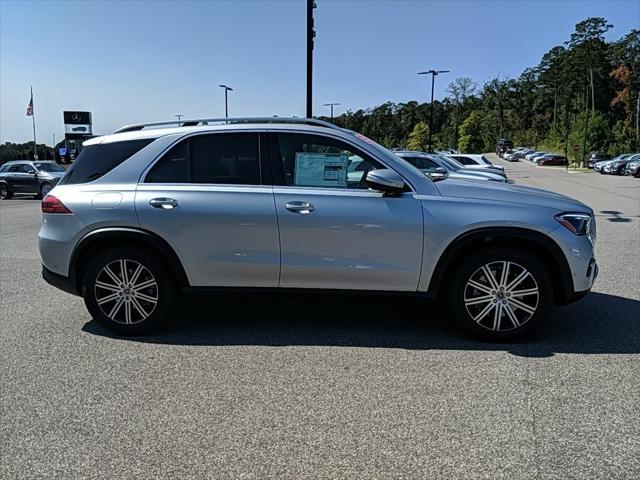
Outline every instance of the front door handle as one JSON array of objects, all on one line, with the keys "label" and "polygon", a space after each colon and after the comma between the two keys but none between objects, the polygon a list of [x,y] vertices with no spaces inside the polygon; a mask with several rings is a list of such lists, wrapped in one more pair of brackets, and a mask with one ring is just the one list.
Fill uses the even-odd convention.
[{"label": "front door handle", "polygon": [[294,201],[286,203],[285,208],[290,211],[296,213],[304,214],[308,214],[314,211],[315,207],[311,203],[307,202],[299,201]]},{"label": "front door handle", "polygon": [[171,198],[154,198],[149,201],[150,205],[155,208],[168,209],[172,209],[176,208],[179,204],[175,199]]}]

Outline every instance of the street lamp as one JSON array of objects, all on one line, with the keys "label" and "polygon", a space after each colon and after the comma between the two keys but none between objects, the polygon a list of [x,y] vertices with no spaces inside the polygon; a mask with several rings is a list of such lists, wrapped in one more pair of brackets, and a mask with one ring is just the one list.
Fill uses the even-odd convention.
[{"label": "street lamp", "polygon": [[429,152],[433,152],[432,143],[433,119],[433,108],[434,86],[434,82],[435,76],[444,73],[449,73],[449,71],[443,70],[436,70],[438,71],[432,69],[427,71],[419,72],[418,75],[432,74],[431,97],[430,115],[429,130],[429,141],[428,139],[429,147]]},{"label": "street lamp", "polygon": [[225,118],[228,118],[228,91],[233,91],[233,88],[223,84],[222,84],[218,86],[222,88],[223,88],[225,92]]},{"label": "street lamp", "polygon": [[342,104],[340,103],[334,102],[332,103],[327,103],[322,105],[325,106],[330,106],[330,115],[331,121],[333,121],[334,113],[334,106],[338,106]]}]

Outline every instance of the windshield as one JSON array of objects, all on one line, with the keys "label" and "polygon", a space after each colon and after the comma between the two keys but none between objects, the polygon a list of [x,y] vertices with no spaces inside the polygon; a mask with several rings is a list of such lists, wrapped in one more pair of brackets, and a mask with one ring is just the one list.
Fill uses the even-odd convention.
[{"label": "windshield", "polygon": [[40,171],[47,172],[65,172],[66,170],[58,164],[50,162],[34,162],[35,167]]}]

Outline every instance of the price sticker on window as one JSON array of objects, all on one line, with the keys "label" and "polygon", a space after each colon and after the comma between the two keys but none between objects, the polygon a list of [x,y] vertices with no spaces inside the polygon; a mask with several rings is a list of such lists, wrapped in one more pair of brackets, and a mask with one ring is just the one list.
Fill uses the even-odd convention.
[{"label": "price sticker on window", "polygon": [[348,156],[344,154],[318,153],[297,152],[295,158],[295,175],[294,180],[296,186],[330,187],[335,188],[347,188],[347,180]]}]

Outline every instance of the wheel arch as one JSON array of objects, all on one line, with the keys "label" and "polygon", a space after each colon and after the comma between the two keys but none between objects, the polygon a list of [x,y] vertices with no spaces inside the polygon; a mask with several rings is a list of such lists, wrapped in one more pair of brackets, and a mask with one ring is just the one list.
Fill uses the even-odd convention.
[{"label": "wheel arch", "polygon": [[444,251],[437,263],[430,281],[428,291],[432,295],[439,295],[449,275],[455,270],[456,266],[463,262],[466,254],[476,251],[484,246],[505,246],[525,248],[542,260],[548,269],[553,283],[554,303],[561,304],[569,302],[574,291],[571,271],[567,260],[559,245],[553,239],[542,233],[531,229],[516,227],[493,227],[476,229],[462,234],[453,240]]},{"label": "wheel arch", "polygon": [[127,247],[140,248],[160,256],[172,275],[181,287],[190,287],[189,282],[185,271],[179,258],[172,247],[164,239],[153,233],[142,229],[123,227],[109,227],[95,230],[88,233],[78,242],[71,256],[69,275],[78,292],[82,295],[82,280],[86,269],[95,254],[105,248],[112,247],[116,240],[118,247]]}]

